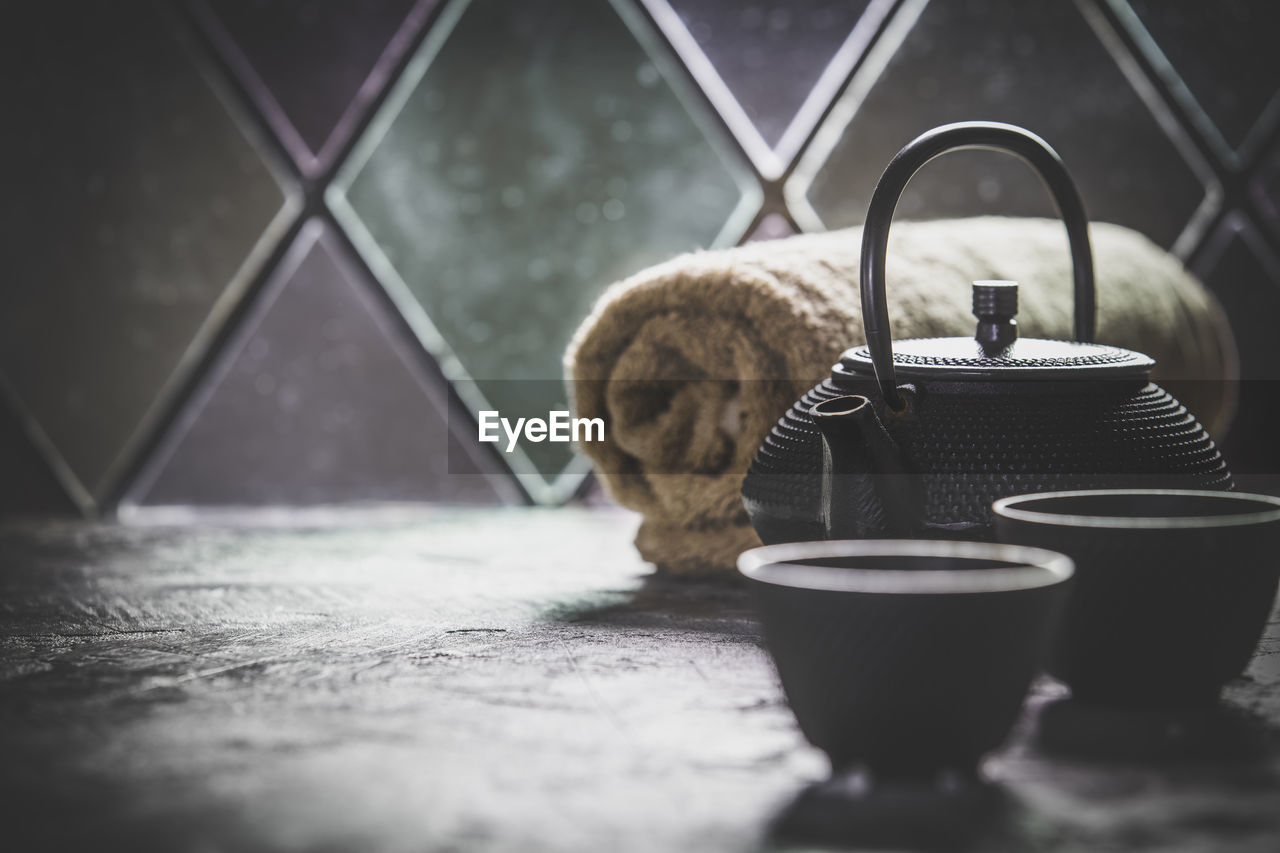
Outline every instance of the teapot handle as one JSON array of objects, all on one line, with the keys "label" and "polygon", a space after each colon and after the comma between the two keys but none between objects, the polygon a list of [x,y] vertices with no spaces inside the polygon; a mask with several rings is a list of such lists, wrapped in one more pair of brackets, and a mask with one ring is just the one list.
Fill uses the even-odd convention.
[{"label": "teapot handle", "polygon": [[1095,287],[1092,254],[1087,228],[1088,222],[1083,203],[1073,181],[1057,153],[1041,137],[1014,125],[990,122],[961,122],[933,128],[906,145],[890,162],[872,194],[863,231],[860,270],[864,332],[876,377],[887,405],[898,411],[906,405],[897,388],[885,287],[885,263],[890,224],[902,192],[915,173],[932,159],[955,150],[983,149],[1009,152],[1031,165],[1048,189],[1067,230],[1073,266],[1074,286],[1074,337],[1077,342],[1092,342],[1095,328]]}]

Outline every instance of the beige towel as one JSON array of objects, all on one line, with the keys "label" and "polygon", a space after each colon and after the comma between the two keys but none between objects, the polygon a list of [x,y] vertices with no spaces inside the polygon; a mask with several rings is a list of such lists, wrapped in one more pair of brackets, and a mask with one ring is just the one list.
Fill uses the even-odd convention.
[{"label": "beige towel", "polygon": [[[858,280],[860,228],[679,256],[608,288],[577,333],[566,355],[566,368],[578,415],[606,419],[606,441],[583,445],[613,498],[645,516],[635,542],[643,557],[671,574],[730,571],[739,552],[758,543],[738,497],[742,479],[761,439],[794,400],[825,376],[844,348],[863,343]],[[896,338],[973,334],[970,281],[1007,278],[1021,283],[1019,321],[1023,336],[1070,338],[1072,305],[1070,263],[1063,224],[1055,220],[983,218],[894,225],[890,238],[887,273],[890,320]],[[1091,225],[1097,275],[1098,341],[1145,352],[1157,360],[1156,381],[1235,379],[1237,371],[1234,343],[1219,305],[1177,260],[1135,232],[1112,224]],[[1215,380],[1173,388],[1215,436],[1225,429],[1233,410],[1228,384]],[[740,385],[671,382],[694,378],[741,380]]]}]

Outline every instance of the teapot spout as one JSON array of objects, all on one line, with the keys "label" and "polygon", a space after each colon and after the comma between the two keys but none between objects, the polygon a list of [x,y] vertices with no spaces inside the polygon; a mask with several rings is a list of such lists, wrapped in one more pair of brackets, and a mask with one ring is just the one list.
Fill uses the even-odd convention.
[{"label": "teapot spout", "polygon": [[899,448],[882,423],[869,399],[859,394],[828,399],[812,407],[810,411],[821,434],[824,446],[822,513],[827,539],[909,536],[920,527],[923,506],[919,497],[917,478],[909,471]]}]

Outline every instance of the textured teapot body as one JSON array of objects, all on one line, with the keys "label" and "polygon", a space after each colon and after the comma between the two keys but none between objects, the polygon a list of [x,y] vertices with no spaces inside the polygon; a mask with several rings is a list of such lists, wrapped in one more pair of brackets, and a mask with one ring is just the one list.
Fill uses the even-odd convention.
[{"label": "textured teapot body", "polygon": [[[1154,361],[1139,352],[1093,343],[1096,303],[1092,253],[1083,201],[1060,158],[1045,141],[1022,128],[990,122],[968,122],[936,128],[911,141],[890,162],[872,195],[862,233],[860,276],[864,345],[846,351],[828,379],[811,390],[779,420],[756,454],[743,485],[744,506],[756,531],[766,543],[828,538],[907,537],[987,538],[993,530],[991,504],[1001,497],[1047,490],[1147,487],[1230,489],[1233,482],[1216,446],[1196,419],[1168,393],[1148,381]],[[1074,288],[1074,342],[1020,338],[1017,320],[1018,284],[1010,281],[974,281],[972,310],[977,323],[973,337],[891,339],[885,277],[889,229],[895,207],[909,179],[932,158],[969,147],[1001,151],[1022,158],[1042,178],[1064,220],[1071,257]]]},{"label": "textured teapot body", "polygon": [[[1000,497],[1031,492],[1075,488],[1157,487],[1231,489],[1231,476],[1215,444],[1197,420],[1166,391],[1144,379],[973,382],[921,381],[905,386],[906,410],[895,413],[879,397],[875,378],[842,371],[837,367],[831,377],[813,388],[782,417],[762,443],[743,484],[744,505],[754,528],[765,543],[832,538],[873,538],[889,536],[945,536],[949,538],[989,538],[992,531],[991,503]],[[865,396],[898,455],[896,465],[886,470],[883,448],[859,427],[829,435],[825,445],[812,407],[851,395]]]}]

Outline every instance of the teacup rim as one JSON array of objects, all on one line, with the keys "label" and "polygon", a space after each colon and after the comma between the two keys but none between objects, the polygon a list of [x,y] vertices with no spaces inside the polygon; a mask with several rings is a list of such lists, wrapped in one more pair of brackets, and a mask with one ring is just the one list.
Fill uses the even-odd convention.
[{"label": "teacup rim", "polygon": [[[1117,489],[1096,489],[1037,492],[1000,498],[991,505],[993,514],[1010,520],[1054,527],[1130,530],[1206,529],[1252,525],[1280,521],[1280,497],[1257,493],[1227,491],[1145,488]],[[1215,500],[1226,499],[1247,500],[1268,504],[1272,508],[1221,516],[1168,516],[1124,517],[1046,512],[1020,508],[1017,503],[1040,499],[1112,496],[1118,495],[1203,497]]]},{"label": "teacup rim", "polygon": [[[1023,591],[1066,583],[1075,573],[1074,561],[1065,554],[1037,547],[999,543],[945,540],[822,540],[767,545],[749,549],[738,556],[738,572],[750,580],[770,585],[822,592],[929,595],[934,594],[972,594]],[[1010,566],[982,569],[898,570],[808,566],[797,561],[837,557],[848,558],[885,556],[958,558],[1008,562]]]}]

